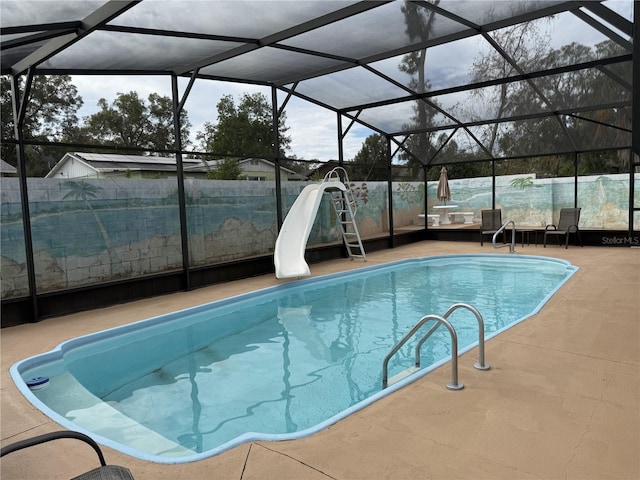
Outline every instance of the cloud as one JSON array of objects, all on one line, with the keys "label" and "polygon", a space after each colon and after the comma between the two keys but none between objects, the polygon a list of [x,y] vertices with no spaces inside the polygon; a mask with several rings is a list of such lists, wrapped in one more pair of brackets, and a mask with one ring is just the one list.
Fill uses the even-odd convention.
[{"label": "cloud", "polygon": [[[303,100],[294,98],[289,101],[286,108],[287,116],[287,124],[290,128],[289,133],[292,139],[291,152],[299,158],[307,159],[334,160],[338,159],[338,136],[337,113],[309,103]],[[343,140],[343,152],[345,161],[352,159],[361,148],[365,138],[373,132],[368,129],[354,125]],[[347,120],[343,120],[343,129],[348,125]]]}]

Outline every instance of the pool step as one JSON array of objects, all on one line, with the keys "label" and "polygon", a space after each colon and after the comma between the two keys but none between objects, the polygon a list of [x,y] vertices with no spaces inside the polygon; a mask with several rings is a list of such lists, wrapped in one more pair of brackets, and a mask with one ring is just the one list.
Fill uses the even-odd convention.
[{"label": "pool step", "polygon": [[395,375],[389,379],[388,380],[387,386],[390,386],[400,381],[416,372],[420,370],[420,368],[415,366],[412,366],[399,373]]},{"label": "pool step", "polygon": [[42,410],[48,415],[66,428],[73,430],[78,430],[91,436],[100,435],[110,439],[122,448],[124,452],[135,456],[139,453],[129,453],[133,450],[153,455],[171,457],[181,457],[191,456],[197,453],[146,427],[122,412],[119,406],[118,402],[106,401],[96,396],[88,390],[69,372],[63,372],[50,378],[50,387],[38,391],[36,395],[47,408]]}]

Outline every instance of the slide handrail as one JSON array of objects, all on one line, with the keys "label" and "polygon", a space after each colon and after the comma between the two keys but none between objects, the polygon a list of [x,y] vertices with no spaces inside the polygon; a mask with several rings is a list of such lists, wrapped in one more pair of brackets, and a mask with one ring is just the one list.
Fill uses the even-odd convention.
[{"label": "slide handrail", "polygon": [[343,167],[335,167],[326,174],[323,179],[323,183],[328,182],[342,182],[346,188],[343,193],[344,197],[346,201],[350,206],[351,210],[351,214],[354,219],[357,212],[357,201],[355,197],[354,193],[350,186],[348,175],[346,171]]},{"label": "slide handrail", "polygon": [[349,183],[348,175],[346,171],[343,167],[335,167],[326,174],[323,179],[323,183],[331,181],[338,181],[343,182],[348,189],[348,181]]}]

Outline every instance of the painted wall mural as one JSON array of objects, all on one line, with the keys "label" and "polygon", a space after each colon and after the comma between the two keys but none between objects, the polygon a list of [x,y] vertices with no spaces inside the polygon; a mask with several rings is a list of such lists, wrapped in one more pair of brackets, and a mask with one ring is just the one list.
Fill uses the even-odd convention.
[{"label": "painted wall mural", "polygon": [[[28,183],[37,290],[41,293],[182,269],[182,254],[176,179],[77,179],[73,180],[30,178]],[[224,181],[187,179],[185,185],[190,265],[198,266],[273,253],[277,232],[275,182]],[[503,211],[503,218],[514,220],[517,225],[542,225],[556,220],[560,207],[573,205],[574,186],[572,178],[537,179],[534,175],[496,177],[496,203]],[[1,178],[0,256],[2,299],[28,295],[25,247],[18,178]],[[582,208],[581,229],[627,230],[629,176],[622,174],[579,177],[578,203]],[[384,236],[389,232],[387,182],[356,182],[350,184],[358,200],[357,223],[362,237]],[[394,228],[417,225],[424,208],[424,185],[420,183],[400,182],[392,184]],[[491,178],[451,179],[452,203],[461,211],[473,211],[478,218],[482,209],[491,208]],[[328,201],[323,201],[309,238],[309,246],[341,241],[333,209]],[[286,182],[282,187],[284,212],[289,209],[307,182]],[[427,205],[429,212],[439,203],[436,197],[436,181],[427,184]],[[636,188],[640,189],[640,175],[636,175]]]}]

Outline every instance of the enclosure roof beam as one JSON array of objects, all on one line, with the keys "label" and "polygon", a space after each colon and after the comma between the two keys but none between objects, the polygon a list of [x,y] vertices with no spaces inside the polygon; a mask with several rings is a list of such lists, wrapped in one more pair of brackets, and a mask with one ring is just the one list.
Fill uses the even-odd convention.
[{"label": "enclosure roof beam", "polygon": [[589,1],[582,1],[584,2],[579,2],[581,6],[590,11],[610,24],[631,38],[633,35],[633,23],[629,21],[620,15],[599,2]]},{"label": "enclosure roof beam", "polygon": [[261,39],[256,43],[246,44],[221,54],[216,55],[200,60],[197,62],[179,69],[174,73],[181,75],[194,69],[209,66],[259,48],[265,47],[286,39],[321,27],[380,6],[389,2],[390,0],[383,1],[362,1],[331,13],[309,21],[270,35]]},{"label": "enclosure roof beam", "polygon": [[111,0],[90,14],[81,21],[75,32],[65,34],[51,40],[41,47],[20,61],[13,65],[11,70],[13,75],[19,75],[26,71],[29,67],[36,67],[43,62],[60,52],[64,50],[103,25],[125,12],[142,0],[135,0],[126,1],[116,0]]},{"label": "enclosure roof beam", "polygon": [[472,127],[491,124],[524,121],[564,115],[573,116],[577,113],[631,107],[631,100],[628,101],[614,102],[586,107],[566,109],[533,113],[500,118],[488,119],[466,122],[462,122],[459,124],[450,124],[411,130],[405,131],[391,132],[390,135],[399,135],[419,133],[424,133],[448,130],[459,127]]},{"label": "enclosure roof beam", "polygon": [[620,56],[604,59],[600,59],[533,72],[521,73],[507,77],[478,82],[421,93],[417,93],[412,95],[363,104],[359,104],[347,106],[340,109],[342,112],[346,112],[359,109],[364,109],[396,104],[412,100],[416,100],[420,98],[433,97],[466,91],[520,81],[555,75],[625,62],[632,61],[632,54],[626,54]]},{"label": "enclosure roof beam", "polygon": [[4,41],[0,45],[0,50],[5,50],[25,46],[66,35],[75,32],[76,28],[74,23],[74,27],[65,29],[43,31],[35,34]]},{"label": "enclosure roof beam", "polygon": [[632,51],[632,46],[631,42],[625,39],[621,36],[612,30],[608,28],[596,19],[579,10],[573,12],[575,16],[576,16],[595,29],[609,38],[614,42],[621,46],[626,50],[630,52]]}]

